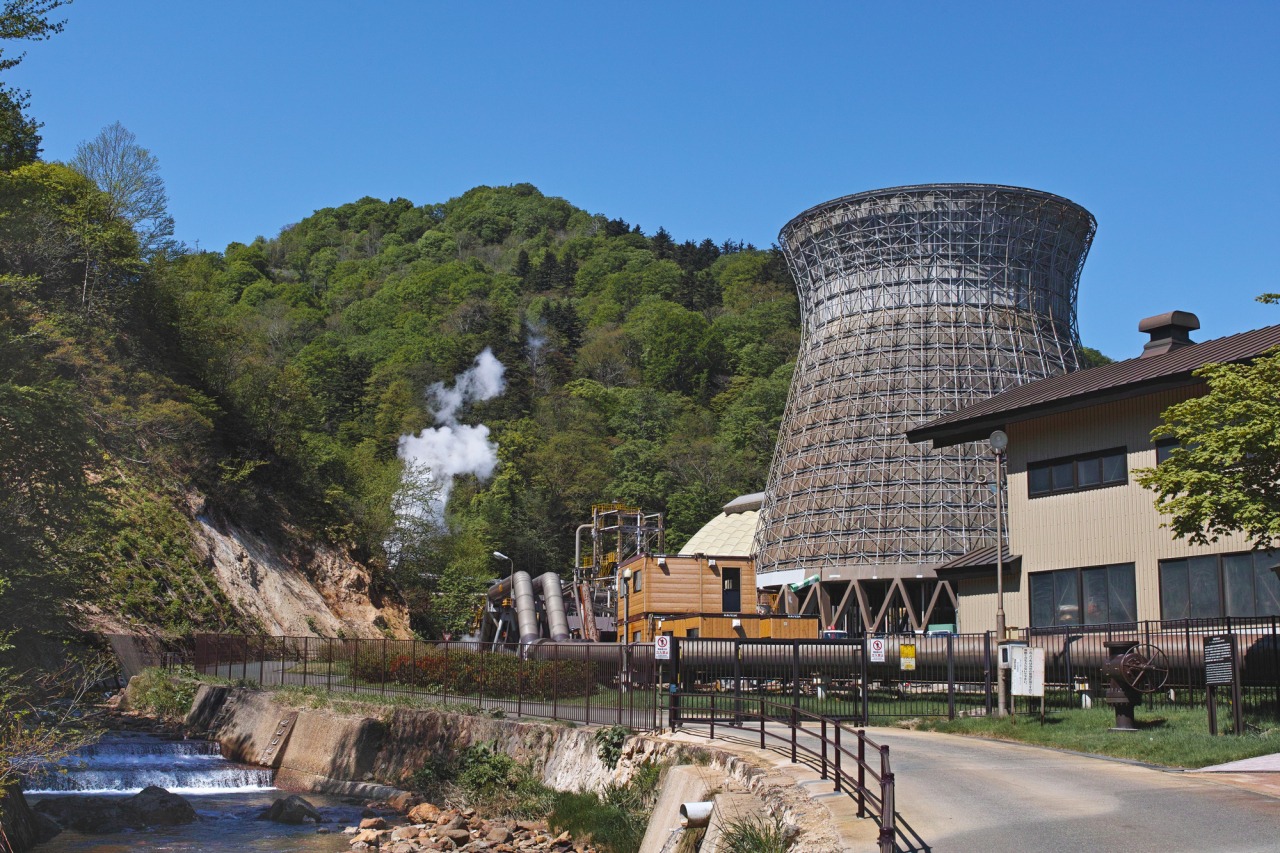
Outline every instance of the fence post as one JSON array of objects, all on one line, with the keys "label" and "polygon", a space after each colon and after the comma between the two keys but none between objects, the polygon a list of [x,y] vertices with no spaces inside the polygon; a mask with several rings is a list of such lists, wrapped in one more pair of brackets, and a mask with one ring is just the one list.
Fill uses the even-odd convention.
[{"label": "fence post", "polygon": [[259,686],[265,686],[264,672],[266,652],[266,635],[260,635],[260,648],[258,656],[259,666],[259,678],[258,680]]},{"label": "fence post", "polygon": [[766,719],[765,706],[765,701],[762,694],[759,699],[760,737],[760,747],[762,750],[766,749],[766,736],[765,723]]},{"label": "fence post", "polygon": [[553,697],[552,720],[558,720],[558,676],[560,669],[560,644],[557,643],[554,647],[552,677]]},{"label": "fence post", "polygon": [[894,853],[894,842],[893,838],[895,830],[894,778],[893,773],[889,770],[888,751],[888,746],[880,746],[881,762],[881,827],[879,835],[879,844],[881,853]]},{"label": "fence post", "polygon": [[304,690],[307,686],[309,665],[309,638],[304,636],[303,653],[303,684]]},{"label": "fence post", "polygon": [[709,739],[714,741],[715,735],[715,712],[716,714],[715,699],[716,694],[713,689],[710,694]]},{"label": "fence post", "polygon": [[516,715],[518,718],[523,716],[523,686],[527,657],[522,653],[517,656],[517,704]]},{"label": "fence post", "polygon": [[741,721],[739,717],[741,711],[742,685],[741,641],[735,637],[733,641],[734,704],[734,723],[740,725]]},{"label": "fence post", "polygon": [[834,771],[835,791],[838,793],[842,791],[841,731],[842,727],[839,721],[835,721],[834,726]]},{"label": "fence post", "polygon": [[821,717],[820,726],[821,724],[821,778],[825,780],[827,777],[827,753],[828,749],[827,738],[827,721],[826,717]]},{"label": "fence post", "polygon": [[[800,705],[800,640],[793,640],[793,660],[792,664],[793,696],[793,709],[798,709]],[[793,722],[795,718],[793,713]]]},{"label": "fence post", "polygon": [[947,633],[946,640],[947,662],[948,692],[948,716],[950,720],[954,720],[956,716],[955,702],[956,684],[955,680],[954,641],[954,635]]},{"label": "fence post", "polygon": [[625,645],[618,645],[618,688],[615,692],[616,718],[616,725],[622,725],[622,698],[621,691],[625,685],[623,679],[626,674],[626,649]]},{"label": "fence post", "polygon": [[869,725],[869,672],[867,638],[865,631],[860,646],[861,693],[862,703],[862,725]]},{"label": "fence post", "polygon": [[384,637],[382,641],[382,676],[381,680],[382,691],[385,696],[387,689],[387,639]]},{"label": "fence post", "polygon": [[[1190,619],[1184,620],[1184,627],[1186,654],[1186,675],[1187,699],[1188,705],[1193,705],[1192,694],[1194,680],[1193,676],[1192,655],[1192,646],[1190,626]],[[1277,697],[1280,698],[1280,692]]]},{"label": "fence post", "polygon": [[417,665],[416,642],[416,638],[411,640],[410,671],[410,692],[412,696],[419,694],[418,685],[420,673]]},{"label": "fence post", "polygon": [[1280,636],[1277,636],[1277,618],[1273,615],[1271,618],[1271,633],[1272,665],[1276,711],[1280,714],[1280,648],[1277,647],[1280,642]]},{"label": "fence post", "polygon": [[857,773],[858,817],[862,818],[866,816],[866,804],[865,799],[866,787],[865,783],[866,757],[866,740],[865,731],[860,729],[857,733],[858,740]]},{"label": "fence post", "polygon": [[333,638],[327,639],[327,645],[328,653],[327,658],[326,689],[332,692],[333,646]]},{"label": "fence post", "polygon": [[488,653],[484,650],[480,650],[479,659],[479,673],[478,696],[479,705],[482,711],[484,707],[485,689],[486,685],[484,669],[484,663]]},{"label": "fence post", "polygon": [[588,646],[586,648],[587,674],[587,693],[585,705],[585,723],[591,724],[591,700],[596,684],[596,674],[597,670],[595,666],[592,647]]},{"label": "fence post", "polygon": [[992,664],[991,631],[984,632],[984,658],[985,662],[984,669],[984,687],[985,707],[986,717],[992,716]]}]

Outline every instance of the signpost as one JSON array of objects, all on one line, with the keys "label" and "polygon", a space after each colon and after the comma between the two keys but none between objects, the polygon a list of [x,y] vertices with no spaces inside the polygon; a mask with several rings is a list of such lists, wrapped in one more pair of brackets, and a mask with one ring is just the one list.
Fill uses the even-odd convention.
[{"label": "signpost", "polygon": [[1217,735],[1217,687],[1229,686],[1232,704],[1234,733],[1238,735],[1243,734],[1243,714],[1238,667],[1237,638],[1233,635],[1226,636],[1216,635],[1204,637],[1204,653],[1206,696],[1210,735]]},{"label": "signpost", "polygon": [[886,641],[882,638],[872,638],[869,642],[870,662],[875,663],[885,663],[886,659]]},{"label": "signpost", "polygon": [[915,644],[909,644],[905,643],[900,645],[900,669],[903,671],[914,671],[916,668],[916,648]]}]

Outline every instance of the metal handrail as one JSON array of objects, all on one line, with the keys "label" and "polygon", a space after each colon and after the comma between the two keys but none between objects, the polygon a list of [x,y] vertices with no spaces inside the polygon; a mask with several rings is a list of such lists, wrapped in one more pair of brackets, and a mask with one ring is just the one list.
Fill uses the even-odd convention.
[{"label": "metal handrail", "polygon": [[[799,752],[817,759],[822,780],[832,778],[835,791],[848,793],[858,804],[858,818],[866,817],[869,812],[879,819],[880,827],[878,842],[881,853],[893,853],[896,828],[894,786],[895,782],[889,759],[889,746],[875,743],[862,729],[848,729],[841,721],[799,709],[794,705],[770,701],[761,697],[754,700],[734,696],[731,711],[734,722],[729,727],[745,731],[745,720],[759,720],[760,749],[768,749],[767,739],[782,741],[789,747],[790,762],[796,763]],[[707,723],[709,739],[715,740],[716,712],[716,694],[675,692],[671,692],[673,721],[698,723],[697,708],[687,708],[680,700],[685,697],[704,697],[709,699]],[[819,747],[815,749],[800,742],[798,734],[801,730],[819,737]],[[841,731],[856,736],[856,751],[852,751],[842,743]],[[787,724],[789,735],[768,731],[766,723]],[[879,755],[879,771],[866,761],[868,747]],[[842,756],[853,761],[856,772],[851,774],[845,770]],[[818,731],[804,729],[802,719],[818,723]],[[868,786],[868,778],[879,787],[878,793]],[[758,706],[756,713],[747,709],[748,703]],[[778,709],[781,713],[770,715],[767,708]]]}]

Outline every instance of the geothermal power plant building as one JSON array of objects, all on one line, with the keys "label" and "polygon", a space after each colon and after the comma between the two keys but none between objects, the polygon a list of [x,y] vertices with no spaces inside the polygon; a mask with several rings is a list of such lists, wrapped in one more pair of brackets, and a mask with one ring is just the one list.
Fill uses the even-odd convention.
[{"label": "geothermal power plant building", "polygon": [[1097,225],[1081,206],[1049,193],[997,185],[935,184],[858,193],[821,204],[795,217],[781,230],[780,243],[797,283],[802,315],[802,343],[754,540],[760,584],[811,582],[823,620],[851,630],[924,629],[932,613],[948,612],[950,591],[938,583],[938,569],[995,543],[995,462],[985,442],[934,450],[906,441],[906,430],[1018,385],[1078,368],[1076,297],[1080,272]]}]

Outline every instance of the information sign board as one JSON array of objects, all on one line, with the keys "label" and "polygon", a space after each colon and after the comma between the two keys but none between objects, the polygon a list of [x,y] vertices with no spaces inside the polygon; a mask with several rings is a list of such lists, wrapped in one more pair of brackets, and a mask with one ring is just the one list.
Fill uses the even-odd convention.
[{"label": "information sign board", "polygon": [[1232,685],[1234,678],[1234,661],[1233,648],[1230,636],[1205,636],[1204,641],[1205,682],[1207,686]]},{"label": "information sign board", "polygon": [[886,641],[882,638],[872,638],[869,642],[870,663],[885,663],[886,659]]},{"label": "information sign board", "polygon": [[1025,696],[1042,697],[1044,693],[1044,649],[1024,646],[1010,646],[1009,650],[1010,670],[1010,693],[1014,696]]},{"label": "information sign board", "polygon": [[913,644],[904,644],[900,644],[900,669],[904,671],[914,671],[916,668],[916,646]]},{"label": "information sign board", "polygon": [[667,636],[659,636],[655,637],[655,645],[654,656],[656,660],[670,660],[671,656],[671,638]]}]

